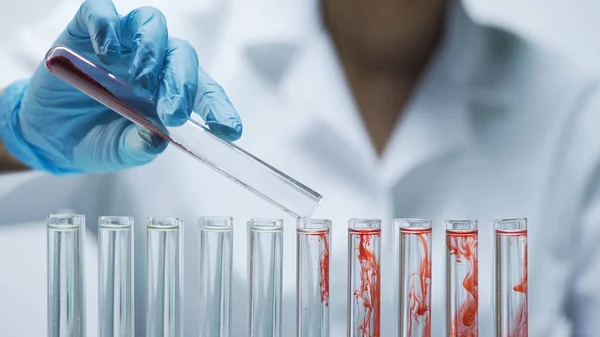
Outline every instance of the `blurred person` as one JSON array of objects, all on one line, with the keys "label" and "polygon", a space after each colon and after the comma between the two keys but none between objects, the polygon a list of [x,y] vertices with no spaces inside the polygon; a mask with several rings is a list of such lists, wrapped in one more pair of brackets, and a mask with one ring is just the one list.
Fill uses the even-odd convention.
[{"label": "blurred person", "polygon": [[[145,230],[141,220],[151,215],[175,215],[186,220],[185,250],[184,331],[191,334],[197,327],[197,247],[194,220],[203,215],[232,215],[235,220],[234,241],[233,336],[242,336],[247,328],[246,234],[242,222],[252,217],[281,217],[285,219],[283,325],[286,335],[295,332],[294,220],[248,193],[53,77],[38,62],[53,42],[68,45],[130,81],[140,93],[155,93],[160,121],[173,127],[184,123],[193,109],[199,112],[212,130],[225,140],[234,141],[325,196],[314,217],[332,219],[331,335],[342,336],[346,328],[346,290],[347,220],[354,217],[383,218],[382,336],[392,336],[396,322],[394,312],[391,218],[416,217],[433,219],[432,336],[444,335],[444,218],[467,218],[480,220],[479,335],[492,336],[492,260],[491,219],[525,215],[529,220],[529,330],[532,336],[551,336],[561,318],[568,320],[576,336],[591,336],[600,330],[600,289],[594,281],[600,276],[598,241],[600,237],[600,192],[598,181],[600,163],[599,100],[595,75],[556,53],[502,29],[473,21],[460,1],[442,0],[408,1],[219,1],[203,6],[182,1],[120,1],[92,0],[82,3],[65,3],[38,25],[14,35],[21,38],[0,56],[0,79],[7,84],[0,99],[0,169],[0,185],[12,186],[0,197],[0,224],[5,225],[41,218],[64,207],[86,214],[91,231],[97,215],[135,215],[137,242],[143,242]],[[136,334],[144,335],[144,277],[136,277]],[[144,248],[136,245],[136,275],[144,275]]]}]

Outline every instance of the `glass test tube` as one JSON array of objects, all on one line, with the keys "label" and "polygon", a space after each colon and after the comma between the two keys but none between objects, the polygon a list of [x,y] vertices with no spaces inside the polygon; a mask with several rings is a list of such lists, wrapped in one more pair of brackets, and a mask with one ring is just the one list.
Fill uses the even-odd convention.
[{"label": "glass test tube", "polygon": [[380,262],[381,246],[381,220],[375,219],[351,219],[349,223],[348,264],[348,337],[380,337],[381,278]]},{"label": "glass test tube", "polygon": [[229,337],[230,333],[232,266],[232,247],[233,231],[232,227],[233,219],[229,217],[201,217],[199,221],[199,279],[200,309],[199,313],[200,337]]},{"label": "glass test tube", "polygon": [[331,220],[311,220],[297,220],[297,337],[329,337],[329,302],[330,238]]},{"label": "glass test tube", "polygon": [[277,219],[252,219],[248,221],[249,257],[250,302],[249,315],[249,337],[280,337],[282,333],[281,318],[282,296],[282,274],[283,264],[282,260],[283,248],[282,244],[283,220]]},{"label": "glass test tube", "polygon": [[85,228],[85,216],[69,214],[55,214],[47,216],[47,275],[48,297],[47,318],[48,337],[84,337],[86,333],[85,300],[85,286],[84,253],[83,248]]},{"label": "glass test tube", "polygon": [[528,307],[527,274],[528,249],[527,242],[527,218],[511,218],[494,221],[495,233],[495,309],[496,325],[495,332],[497,337],[526,337],[528,333]]},{"label": "glass test tube", "polygon": [[430,220],[422,219],[396,219],[394,228],[399,228],[399,237],[397,241],[400,246],[397,250],[400,254],[399,264],[398,289],[399,296],[398,300],[399,316],[399,323],[398,332],[401,337],[430,337],[431,333],[431,239],[432,228]]},{"label": "glass test tube", "polygon": [[446,227],[446,329],[448,337],[478,337],[478,330],[478,236],[477,221],[465,220],[446,220]]},{"label": "glass test tube", "polygon": [[182,288],[180,228],[184,222],[176,218],[149,218],[147,226],[147,312],[146,320],[148,337],[182,337],[181,292]]},{"label": "glass test tube", "polygon": [[133,329],[134,311],[133,272],[133,241],[132,228],[134,221],[132,217],[102,216],[98,220],[99,262],[99,312],[99,337],[134,337]]},{"label": "glass test tube", "polygon": [[197,114],[192,113],[192,118],[182,126],[166,128],[157,122],[155,101],[153,97],[141,97],[134,94],[130,85],[105,69],[65,46],[55,46],[48,51],[45,60],[46,67],[52,74],[123,116],[169,142],[174,146],[291,215],[297,218],[310,217],[321,200],[321,195],[237,146],[222,140],[215,135],[198,120]]}]

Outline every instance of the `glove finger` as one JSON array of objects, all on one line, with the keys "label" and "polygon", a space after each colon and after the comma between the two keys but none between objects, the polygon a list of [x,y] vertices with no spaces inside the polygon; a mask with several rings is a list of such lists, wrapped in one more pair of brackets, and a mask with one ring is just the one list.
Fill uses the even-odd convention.
[{"label": "glove finger", "polygon": [[74,167],[87,172],[100,173],[108,173],[135,166],[145,164],[151,161],[167,147],[167,142],[157,137],[153,136],[147,131],[123,118],[116,118],[106,123],[100,123],[95,125],[76,146],[73,150],[72,157]]},{"label": "glove finger", "polygon": [[94,50],[100,61],[106,64],[113,64],[118,62],[121,52],[120,35],[120,24],[119,17],[111,0],[89,0],[83,2],[75,16],[67,27],[67,33],[71,36],[77,39],[90,39]]},{"label": "glove finger", "polygon": [[124,130],[120,137],[118,150],[119,158],[124,167],[130,167],[145,164],[151,162],[154,158],[165,150],[168,144],[166,141],[152,134],[147,130],[132,123],[130,123]]},{"label": "glove finger", "polygon": [[222,87],[218,84],[205,72],[200,67],[198,70],[198,89],[194,106],[195,111],[203,118],[210,129],[214,134],[226,141],[235,141],[241,137],[243,130],[242,122],[236,110],[233,106]]},{"label": "glove finger", "polygon": [[167,126],[179,126],[183,124],[188,120],[193,108],[198,86],[198,60],[197,55],[193,47],[188,43],[179,39],[171,38],[168,42],[168,46],[162,70],[161,78],[158,91],[157,110],[160,120]]},{"label": "glove finger", "polygon": [[165,17],[158,9],[151,7],[141,7],[131,12],[122,19],[121,28],[122,41],[123,45],[131,48],[131,55],[129,65],[129,78],[133,85],[134,90],[138,95],[142,96],[155,93],[167,48],[168,36],[167,26]]}]

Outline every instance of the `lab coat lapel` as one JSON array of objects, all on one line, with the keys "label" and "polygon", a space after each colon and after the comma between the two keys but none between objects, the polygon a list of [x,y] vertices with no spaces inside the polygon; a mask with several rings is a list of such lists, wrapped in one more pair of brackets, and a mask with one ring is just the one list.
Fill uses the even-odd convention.
[{"label": "lab coat lapel", "polygon": [[281,86],[282,97],[292,106],[296,107],[302,111],[295,134],[296,140],[304,146],[304,151],[309,152],[324,165],[330,166],[347,180],[366,188],[373,187],[373,182],[370,178],[375,172],[377,158],[340,66],[338,59],[328,35],[321,30],[307,45],[291,68],[285,81]]},{"label": "lab coat lapel", "polygon": [[[269,136],[278,140],[267,146],[277,148],[287,145],[306,153],[322,165],[327,165],[345,179],[367,188],[373,188],[373,183],[368,177],[373,176],[376,157],[358,111],[355,105],[329,38],[321,25],[317,1],[312,0],[307,2],[295,1],[291,7],[273,4],[271,8],[259,13],[248,4],[248,11],[235,10],[238,16],[231,21],[261,19],[255,26],[248,21],[249,31],[235,33],[239,38],[239,51],[243,56],[243,68],[256,76],[259,87],[251,89],[267,93],[259,97],[270,97],[269,109],[252,109],[253,118],[243,122],[251,129],[258,129],[252,123],[270,123],[277,120]],[[242,142],[250,141],[254,137],[249,130]],[[239,98],[249,100],[247,93]],[[259,106],[261,102],[254,102],[252,106]],[[287,155],[290,151],[279,151]],[[272,108],[280,105],[281,110]],[[268,7],[261,3],[261,9]],[[230,26],[239,27],[239,23]],[[226,78],[233,77],[231,73]]]},{"label": "lab coat lapel", "polygon": [[452,1],[449,5],[445,34],[441,44],[425,72],[415,94],[406,109],[403,116],[398,122],[390,142],[383,155],[381,173],[382,184],[390,188],[401,185],[404,178],[413,177],[410,173],[439,159],[458,154],[473,142],[471,100],[481,94],[480,90],[474,90],[470,84],[478,69],[484,52],[484,38],[482,29],[471,20],[460,1]]}]

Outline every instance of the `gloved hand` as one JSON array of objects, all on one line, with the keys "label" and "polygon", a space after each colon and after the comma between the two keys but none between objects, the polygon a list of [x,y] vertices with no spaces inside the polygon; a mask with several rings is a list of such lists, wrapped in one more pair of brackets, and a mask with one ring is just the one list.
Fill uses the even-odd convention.
[{"label": "gloved hand", "polygon": [[[160,10],[148,7],[140,8],[123,17],[119,16],[110,0],[88,0],[82,4],[78,12],[55,43],[65,45],[95,62],[99,61],[112,73],[131,82],[135,92],[145,97],[154,93],[157,104],[157,114],[165,126],[178,126],[187,121],[193,108],[221,138],[232,142],[241,136],[242,125],[238,115],[221,87],[199,67],[196,52],[188,43],[168,36],[166,21]],[[148,163],[164,150],[167,144],[55,77],[41,63],[31,79],[15,83],[7,88],[0,98],[0,138],[12,155],[28,166],[57,174],[91,172],[106,173]]]}]

